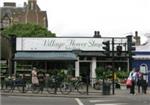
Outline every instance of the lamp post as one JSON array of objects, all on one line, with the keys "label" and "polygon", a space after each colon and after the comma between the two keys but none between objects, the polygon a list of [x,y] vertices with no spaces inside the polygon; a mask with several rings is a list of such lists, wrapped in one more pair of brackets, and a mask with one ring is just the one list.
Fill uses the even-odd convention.
[{"label": "lamp post", "polygon": [[15,65],[14,64],[14,58],[16,50],[16,35],[12,34],[13,35],[9,35],[11,36],[10,40],[11,46],[11,71],[12,69],[11,74],[14,73],[16,74],[16,71],[14,69]]}]

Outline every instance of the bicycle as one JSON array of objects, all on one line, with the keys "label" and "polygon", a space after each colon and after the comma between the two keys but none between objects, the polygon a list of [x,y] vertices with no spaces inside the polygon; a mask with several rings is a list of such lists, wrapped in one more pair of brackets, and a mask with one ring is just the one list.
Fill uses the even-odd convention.
[{"label": "bicycle", "polygon": [[18,91],[22,93],[25,93],[29,91],[32,91],[32,93],[39,93],[40,92],[40,88],[39,84],[33,84],[35,85],[31,84],[31,82],[27,80],[22,78],[18,78],[14,79],[13,78],[9,78],[4,81],[6,82],[4,92],[14,92],[15,89],[16,91],[16,87]]},{"label": "bicycle", "polygon": [[75,90],[77,90],[78,93],[82,94],[86,94],[86,88],[87,84],[86,83],[81,81],[81,80],[77,78],[73,78],[72,80],[62,83],[60,87],[61,91],[61,93],[66,95],[70,93]]},{"label": "bicycle", "polygon": [[18,91],[23,93],[24,91],[24,93],[27,92],[28,88],[28,86],[25,81],[26,80],[24,80],[20,78],[14,79],[11,78],[5,81],[6,82],[4,92],[12,92],[17,88]]},{"label": "bicycle", "polygon": [[29,86],[27,90],[27,91],[31,91],[32,93],[37,94],[40,92],[40,88],[39,84],[29,84]]},{"label": "bicycle", "polygon": [[47,92],[51,94],[55,93],[55,86],[54,82],[55,84],[55,79],[52,77],[48,78],[47,77],[46,84],[46,88]]},{"label": "bicycle", "polygon": [[59,88],[61,92],[61,88],[60,88],[63,82],[63,78],[59,77],[61,76],[55,75],[53,75],[49,78],[48,78],[46,82],[48,82],[46,84],[47,92],[51,94],[57,94],[58,88]]}]

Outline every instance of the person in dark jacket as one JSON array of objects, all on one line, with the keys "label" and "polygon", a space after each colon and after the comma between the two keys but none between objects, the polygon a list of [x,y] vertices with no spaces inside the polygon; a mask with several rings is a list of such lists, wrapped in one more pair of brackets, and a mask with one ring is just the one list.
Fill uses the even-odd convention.
[{"label": "person in dark jacket", "polygon": [[132,86],[131,84],[130,90],[130,94],[131,94],[135,95],[135,91],[136,79],[137,78],[136,75],[136,70],[134,69],[130,72],[129,77],[130,79],[131,77]]},{"label": "person in dark jacket", "polygon": [[38,75],[39,85],[41,93],[43,92],[45,84],[45,73],[43,72],[38,72]]},{"label": "person in dark jacket", "polygon": [[148,83],[147,85],[146,79],[145,81],[143,77],[141,80],[142,92],[142,93],[146,94],[147,93],[147,89]]},{"label": "person in dark jacket", "polygon": [[141,81],[142,83],[143,74],[142,73],[138,71],[137,74],[137,81],[138,93],[142,92],[141,91],[142,85]]}]

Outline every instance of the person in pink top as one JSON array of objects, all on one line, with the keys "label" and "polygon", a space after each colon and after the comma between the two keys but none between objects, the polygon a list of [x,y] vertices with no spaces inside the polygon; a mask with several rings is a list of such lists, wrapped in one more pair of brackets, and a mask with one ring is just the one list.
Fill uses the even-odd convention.
[{"label": "person in pink top", "polygon": [[37,75],[37,71],[35,67],[33,67],[32,74],[32,85],[39,85],[39,81]]}]

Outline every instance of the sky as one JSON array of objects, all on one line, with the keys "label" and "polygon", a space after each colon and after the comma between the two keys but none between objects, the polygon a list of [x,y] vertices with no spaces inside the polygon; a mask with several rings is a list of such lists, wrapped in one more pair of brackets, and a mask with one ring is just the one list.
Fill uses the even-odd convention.
[{"label": "sky", "polygon": [[[135,31],[138,31],[141,38],[143,44],[146,40],[145,34],[150,33],[150,0],[37,0],[37,2],[42,11],[47,11],[48,21],[48,29],[53,32],[56,33],[56,36],[82,36],[91,37],[94,35],[94,31],[100,31],[101,36],[104,37],[124,37],[128,35],[134,34]],[[2,2],[6,1],[10,1],[17,2],[17,6],[23,6],[23,2],[28,1],[26,0],[0,0],[0,6],[2,6]]]}]

